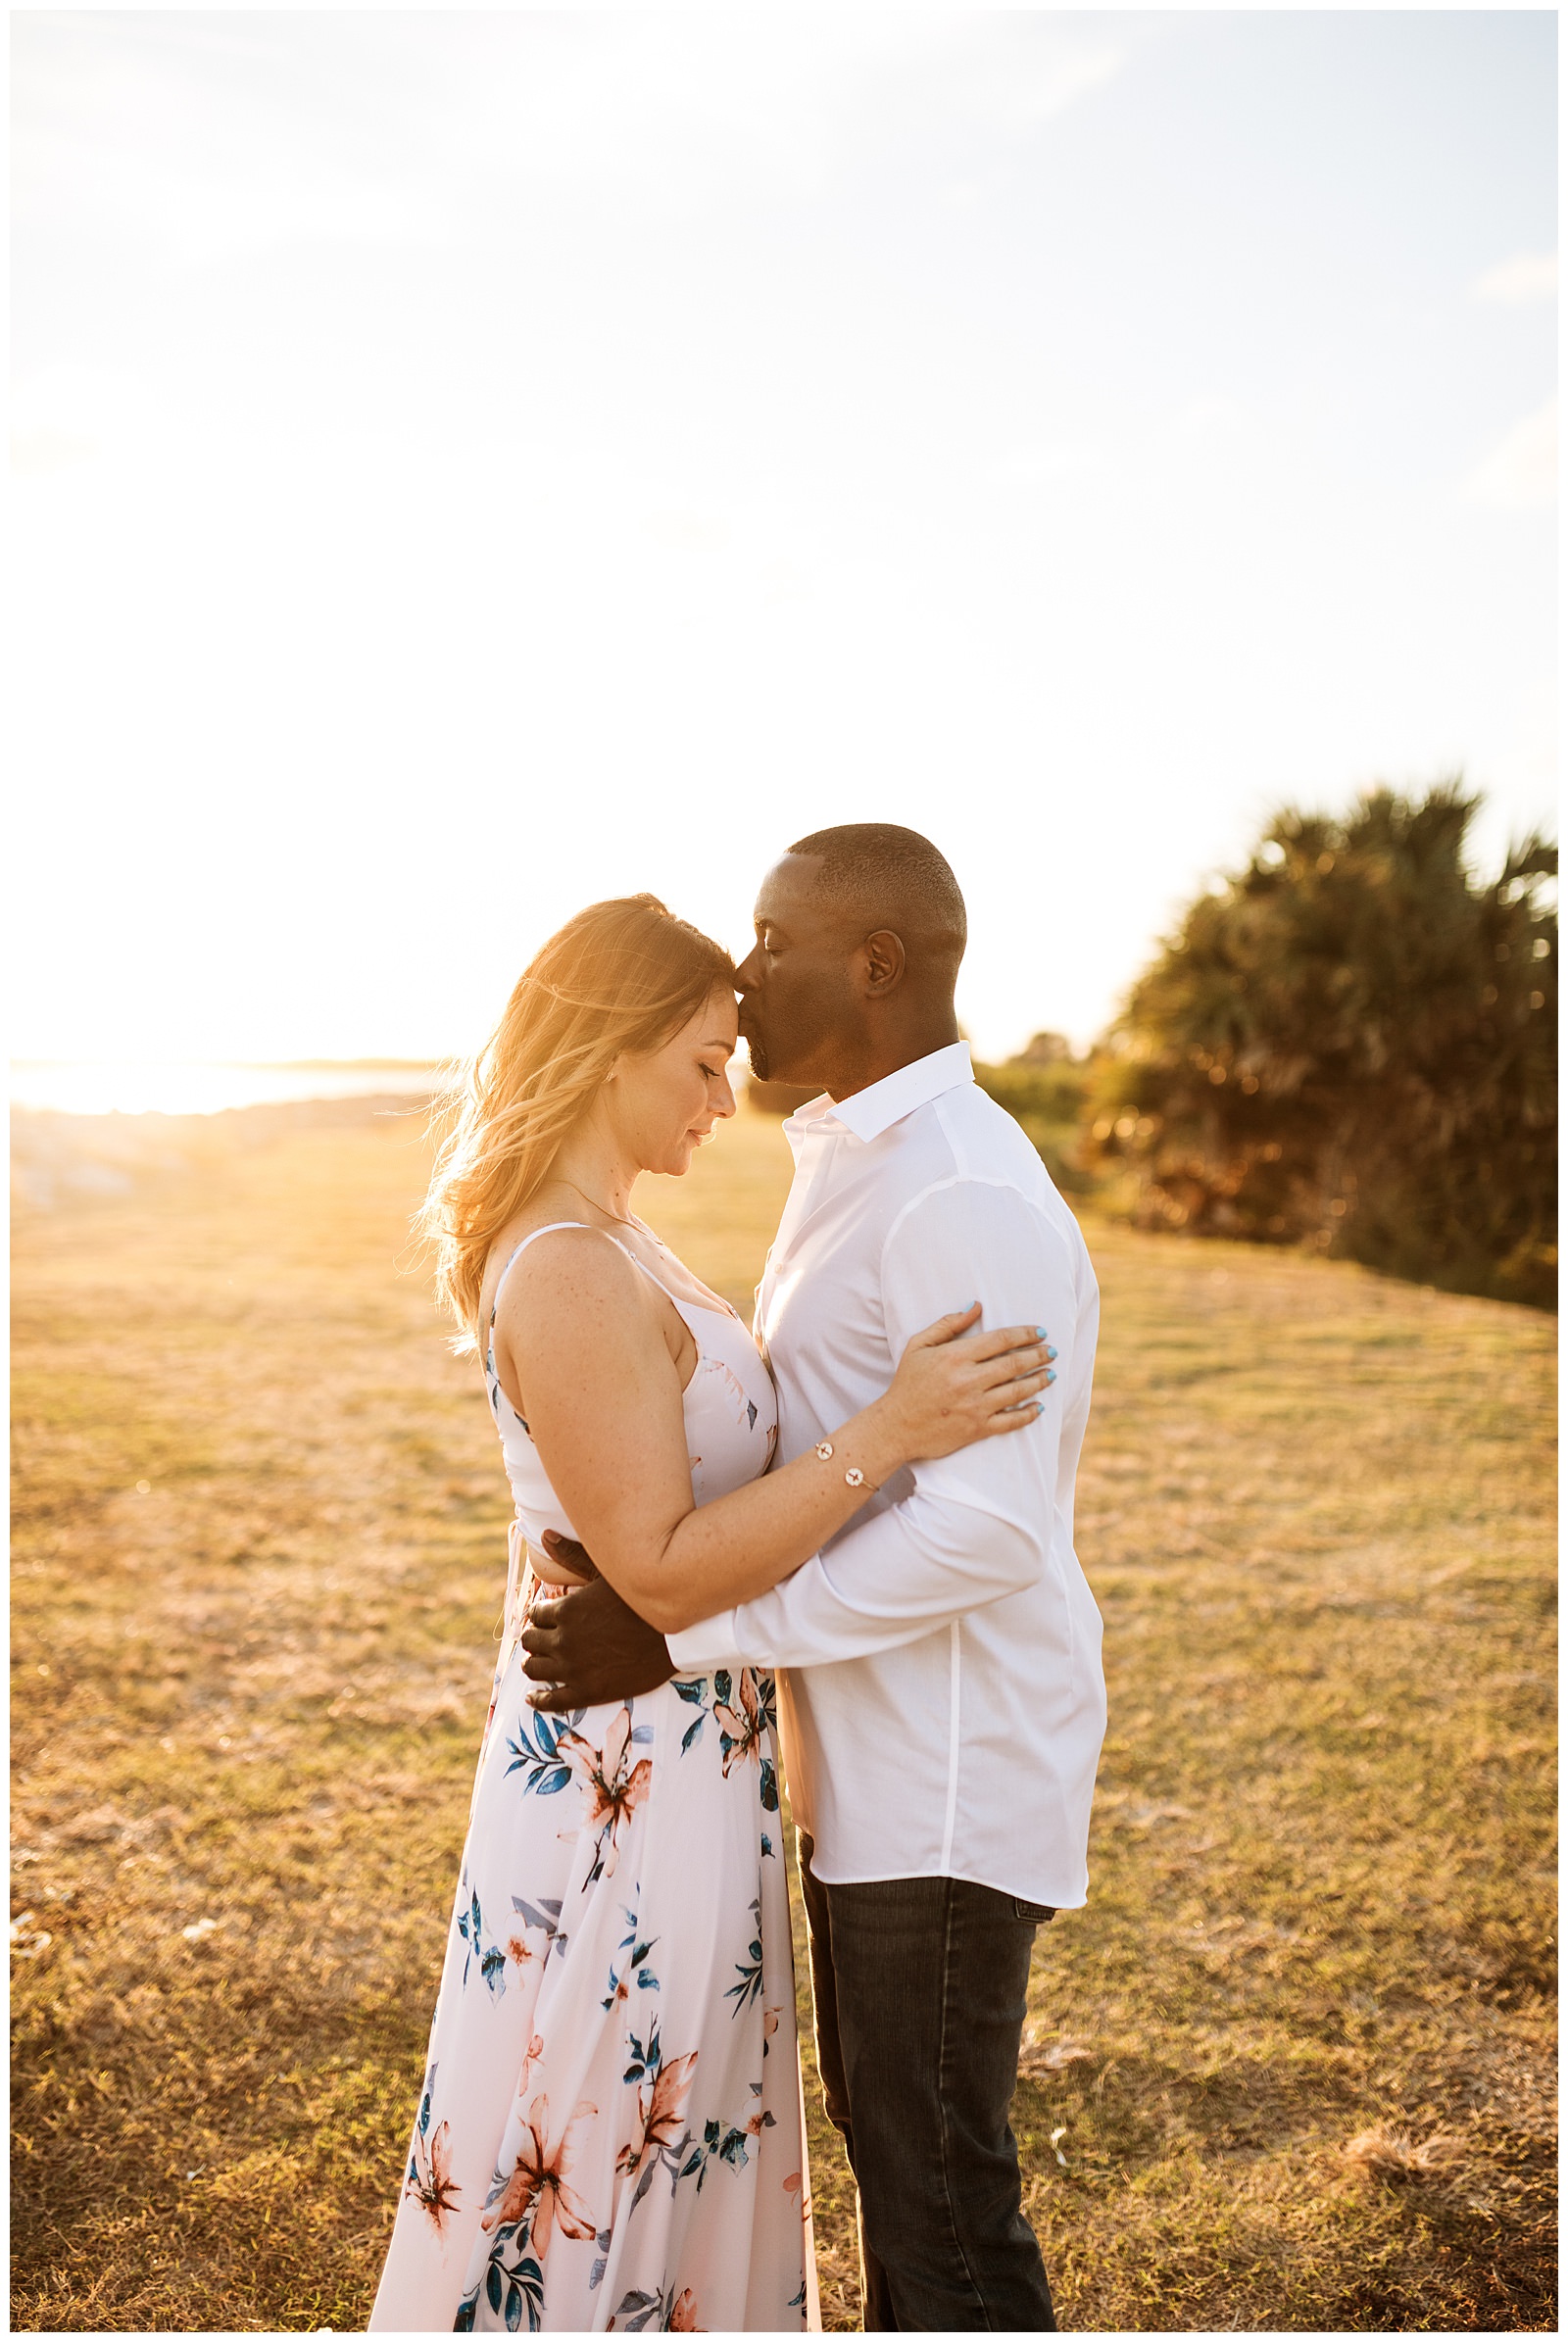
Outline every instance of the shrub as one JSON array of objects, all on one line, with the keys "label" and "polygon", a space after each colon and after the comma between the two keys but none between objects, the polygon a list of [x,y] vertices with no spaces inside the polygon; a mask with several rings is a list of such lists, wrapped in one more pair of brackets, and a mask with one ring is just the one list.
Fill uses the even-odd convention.
[{"label": "shrub", "polygon": [[975,1064],[976,1079],[986,1093],[1014,1116],[1040,1153],[1057,1187],[1069,1195],[1085,1195],[1094,1185],[1093,1175],[1083,1166],[1079,1145],[1088,1096],[1090,1061],[1074,1057],[1068,1044],[1058,1034],[1037,1034],[1021,1053],[1000,1066]]},{"label": "shrub", "polygon": [[1557,926],[1546,884],[1557,872],[1556,849],[1535,835],[1513,850],[1495,880],[1478,882],[1465,867],[1464,843],[1479,801],[1451,782],[1415,801],[1382,789],[1364,795],[1346,819],[1285,811],[1271,823],[1245,870],[1199,900],[1132,992],[1096,1071],[1087,1155],[1096,1163],[1124,1162],[1136,1179],[1136,1216],[1146,1224],[1310,1245],[1450,1288],[1550,1305],[1555,1293]]}]

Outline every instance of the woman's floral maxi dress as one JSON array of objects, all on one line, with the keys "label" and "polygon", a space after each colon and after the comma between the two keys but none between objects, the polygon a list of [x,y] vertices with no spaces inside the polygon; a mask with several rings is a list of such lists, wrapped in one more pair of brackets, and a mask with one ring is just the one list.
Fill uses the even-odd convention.
[{"label": "woman's floral maxi dress", "polygon": [[[487,1377],[516,1505],[506,1622],[410,2156],[371,2330],[686,2331],[818,2327],[771,1677],[745,1668],[668,1683],[654,1693],[554,1719],[530,1709],[515,1637],[534,1588],[519,1549],[549,1529],[572,1534],[488,1358]],[[709,1501],[765,1471],[777,1436],[774,1394],[766,1368],[739,1319],[671,1296],[698,1342],[699,1362],[683,1402],[696,1497]]]}]

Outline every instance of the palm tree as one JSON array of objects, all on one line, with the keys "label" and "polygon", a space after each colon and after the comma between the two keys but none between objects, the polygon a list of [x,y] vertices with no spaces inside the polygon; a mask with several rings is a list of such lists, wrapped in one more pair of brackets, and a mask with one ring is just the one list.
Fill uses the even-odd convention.
[{"label": "palm tree", "polygon": [[1097,1073],[1090,1152],[1129,1163],[1146,1223],[1313,1245],[1435,1283],[1549,1304],[1555,1289],[1557,922],[1547,889],[1557,870],[1556,849],[1536,834],[1511,851],[1497,879],[1481,883],[1467,869],[1463,849],[1480,800],[1448,782],[1415,801],[1382,788],[1364,795],[1345,819],[1287,811],[1271,822],[1244,871],[1199,899],[1130,995]]}]

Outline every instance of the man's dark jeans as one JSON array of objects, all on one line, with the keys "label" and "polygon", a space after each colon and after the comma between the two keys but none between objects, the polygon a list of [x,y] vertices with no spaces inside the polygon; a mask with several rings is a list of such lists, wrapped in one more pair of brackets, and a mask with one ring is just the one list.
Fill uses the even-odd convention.
[{"label": "man's dark jeans", "polygon": [[1037,2241],[1021,2212],[1016,2146],[1006,2116],[1015,2082],[1034,1935],[1048,1909],[970,1882],[938,1877],[825,1885],[810,1875],[811,1840],[799,1837],[801,1882],[808,1923],[818,2062],[828,2116],[843,2135],[858,2191],[864,2330],[1057,2330]]}]

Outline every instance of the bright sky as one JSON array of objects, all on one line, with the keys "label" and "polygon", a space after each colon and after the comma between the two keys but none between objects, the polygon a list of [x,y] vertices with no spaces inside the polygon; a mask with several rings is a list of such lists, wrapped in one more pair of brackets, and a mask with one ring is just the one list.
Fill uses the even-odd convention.
[{"label": "bright sky", "polygon": [[77,1056],[424,1054],[473,1047],[534,946],[582,902],[645,887],[742,950],[757,878],[790,838],[836,819],[906,820],[942,844],[969,900],[972,943],[958,1005],[981,1049],[1000,1056],[1044,1025],[1089,1039],[1177,909],[1284,799],[1337,804],[1374,778],[1420,785],[1459,767],[1492,797],[1483,849],[1554,814],[1555,20],[1550,13],[1148,16],[840,11],[710,14],[14,14],[13,533],[19,572],[11,766],[20,812],[14,1054]]}]

